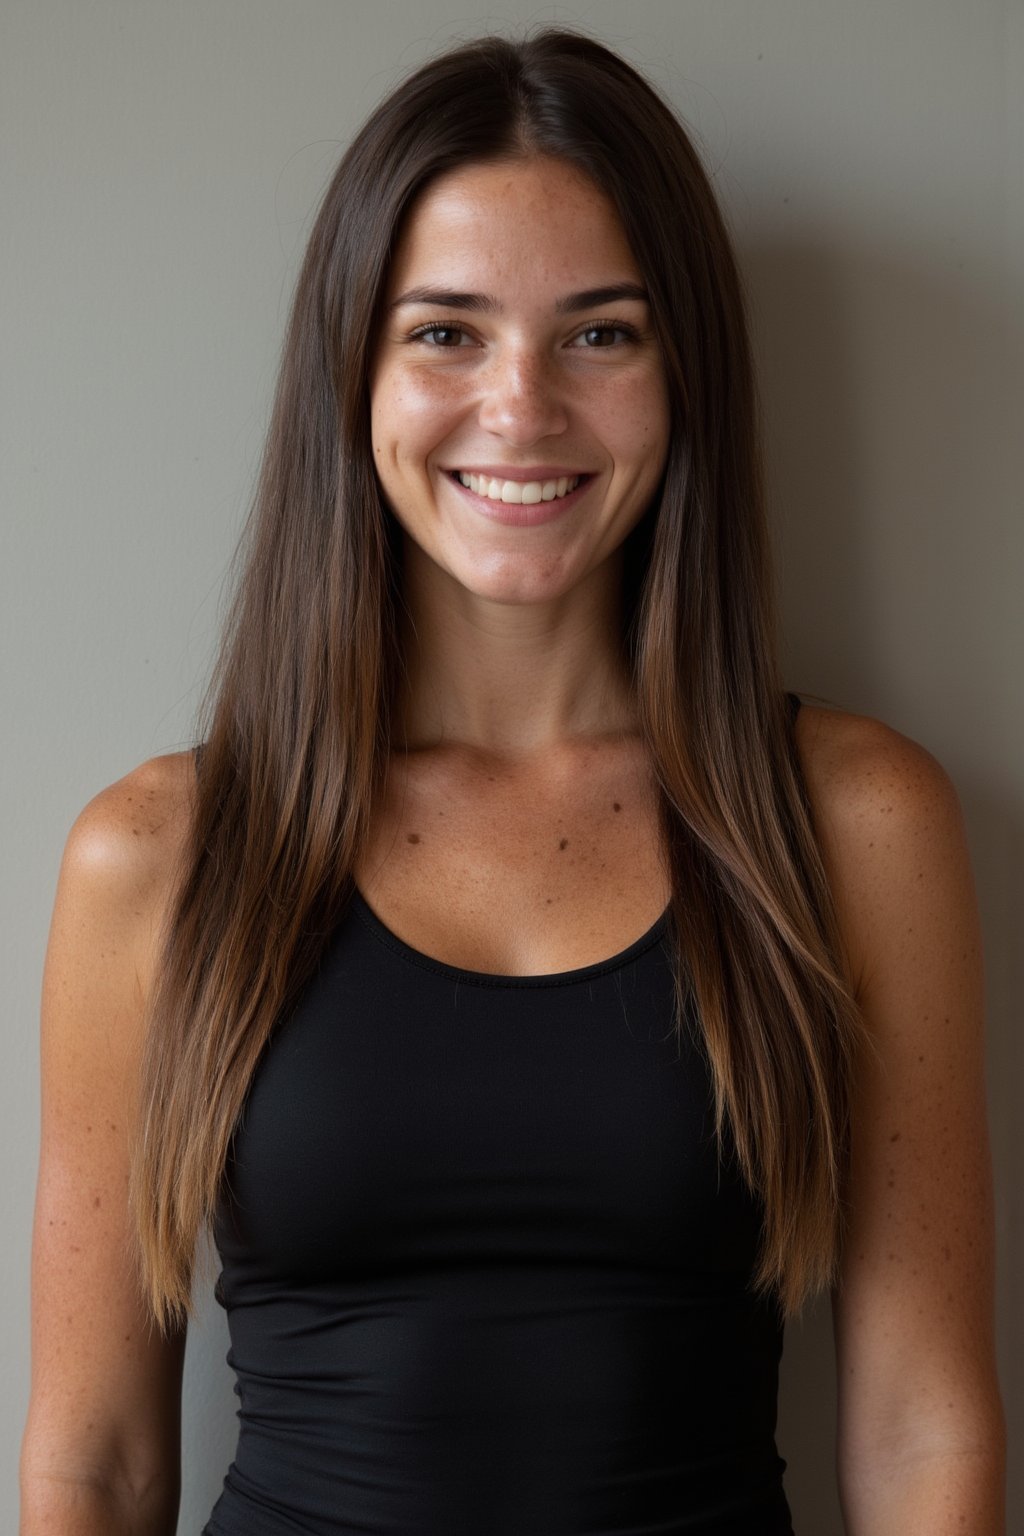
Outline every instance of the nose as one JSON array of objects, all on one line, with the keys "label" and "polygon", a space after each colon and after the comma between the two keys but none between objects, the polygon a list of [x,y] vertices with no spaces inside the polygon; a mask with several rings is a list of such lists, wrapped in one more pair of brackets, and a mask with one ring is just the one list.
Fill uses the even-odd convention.
[{"label": "nose", "polygon": [[564,432],[568,425],[568,413],[552,364],[535,350],[522,346],[508,349],[503,356],[494,359],[487,371],[479,409],[479,421],[482,428],[519,447],[526,447],[548,436]]}]

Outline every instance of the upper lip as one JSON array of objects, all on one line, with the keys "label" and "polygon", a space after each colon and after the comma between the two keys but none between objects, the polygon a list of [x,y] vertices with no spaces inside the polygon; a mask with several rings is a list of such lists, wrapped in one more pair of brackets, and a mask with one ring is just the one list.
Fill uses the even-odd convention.
[{"label": "upper lip", "polygon": [[460,463],[449,468],[448,472],[470,474],[497,479],[523,482],[540,481],[586,475],[588,471],[573,467],[554,465],[515,466],[507,465],[483,465]]}]

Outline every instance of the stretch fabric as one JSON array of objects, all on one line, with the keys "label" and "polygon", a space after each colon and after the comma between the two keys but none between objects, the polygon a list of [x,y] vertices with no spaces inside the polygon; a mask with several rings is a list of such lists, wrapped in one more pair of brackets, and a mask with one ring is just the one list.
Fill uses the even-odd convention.
[{"label": "stretch fabric", "polygon": [[711,1083],[690,1004],[681,1038],[674,1030],[668,911],[622,952],[584,968],[549,975],[501,976],[444,965],[398,939],[356,889],[299,1001],[271,1034],[234,1136],[215,1228],[240,1423],[237,1449],[203,1536],[793,1536],[774,1431],[783,1327],[776,1305],[750,1289],[763,1213],[742,1182],[728,1139],[714,1140]]}]

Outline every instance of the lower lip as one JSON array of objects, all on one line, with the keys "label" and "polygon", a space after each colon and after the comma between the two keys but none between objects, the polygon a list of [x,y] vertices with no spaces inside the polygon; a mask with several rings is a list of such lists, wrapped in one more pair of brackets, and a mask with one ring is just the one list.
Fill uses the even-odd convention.
[{"label": "lower lip", "polygon": [[593,477],[588,475],[570,492],[560,498],[532,504],[506,503],[489,499],[473,492],[456,477],[449,474],[448,478],[457,490],[461,492],[475,510],[492,522],[514,526],[533,526],[554,521],[573,507],[589,486]]}]

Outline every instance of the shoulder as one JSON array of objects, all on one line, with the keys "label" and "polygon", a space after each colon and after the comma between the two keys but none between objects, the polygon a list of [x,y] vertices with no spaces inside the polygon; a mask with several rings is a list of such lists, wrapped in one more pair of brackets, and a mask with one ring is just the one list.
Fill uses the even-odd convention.
[{"label": "shoulder", "polygon": [[956,797],[950,777],[934,756],[922,745],[875,718],[804,703],[796,720],[797,750],[814,811],[837,823],[904,814],[943,807]]},{"label": "shoulder", "polygon": [[137,1234],[128,1197],[139,1105],[139,1080],[157,935],[190,818],[192,755],[175,753],[147,760],[91,797],[75,818],[65,840],[43,970],[40,1018],[40,1135],[32,1262],[32,1389],[24,1443],[23,1470],[42,1503],[61,1459],[107,1484],[113,1467],[124,1486],[176,1488],[178,1410],[184,1331],[165,1339],[154,1329],[135,1264]]},{"label": "shoulder", "polygon": [[78,813],[67,836],[62,866],[100,893],[139,901],[159,890],[173,866],[189,829],[195,782],[194,756],[189,750],[151,757],[94,795]]},{"label": "shoulder", "polygon": [[966,1467],[958,1448],[991,1447],[994,1467],[1002,1434],[992,1338],[993,1224],[985,1090],[985,1023],[982,939],[962,813],[951,777],[926,748],[877,720],[808,706],[797,718],[797,746],[835,908],[844,960],[862,1024],[850,1080],[849,1147],[842,1202],[843,1242],[833,1302],[840,1410],[839,1463],[841,1482],[852,1499],[888,1465],[908,1466],[942,1445]]},{"label": "shoulder", "polygon": [[958,795],[949,773],[925,747],[877,719],[807,704],[797,717],[796,738],[798,757],[855,982],[863,986],[880,954],[913,929],[913,916],[925,900],[971,900],[970,875],[963,818]]},{"label": "shoulder", "polygon": [[71,923],[83,941],[87,935],[121,940],[117,948],[130,953],[137,973],[148,968],[190,826],[195,784],[194,756],[189,750],[151,757],[93,795],[76,816],[67,835],[62,857],[54,915],[56,923]]},{"label": "shoulder", "polygon": [[80,864],[98,874],[130,881],[143,881],[157,873],[170,852],[176,849],[188,827],[195,786],[194,755],[190,750],[152,756],[94,795],[77,815],[68,834],[67,849]]}]

